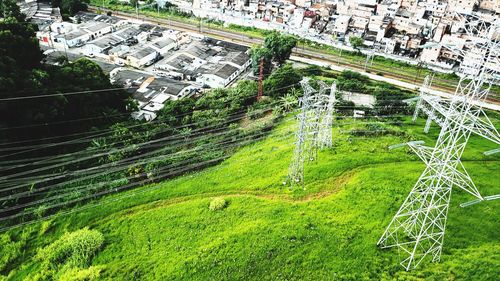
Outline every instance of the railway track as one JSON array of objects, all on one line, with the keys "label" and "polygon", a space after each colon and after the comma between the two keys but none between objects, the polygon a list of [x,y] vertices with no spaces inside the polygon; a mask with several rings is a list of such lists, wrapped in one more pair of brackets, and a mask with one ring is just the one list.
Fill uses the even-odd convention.
[{"label": "railway track", "polygon": [[[242,45],[251,46],[260,44],[264,41],[259,38],[255,38],[236,32],[232,32],[218,28],[207,26],[200,27],[199,25],[168,19],[164,19],[149,17],[142,15],[138,18],[131,13],[104,9],[106,11],[111,11],[113,15],[132,20],[140,20],[152,24],[163,26],[168,26],[175,29],[188,32],[192,32],[201,34],[218,39],[228,41]],[[341,56],[327,54],[318,50],[307,47],[303,48],[296,47],[292,53],[292,55],[325,63],[363,72],[366,70],[381,76],[413,84],[417,86],[422,84],[424,80],[425,76],[402,74],[395,69],[390,71],[372,65],[365,68],[365,63],[357,63],[347,60]],[[438,78],[434,78],[431,88],[435,90],[453,94],[456,87],[456,81],[449,80]],[[500,105],[500,96],[493,92],[487,102]],[[88,10],[96,12],[98,7],[91,7]],[[99,8],[102,12],[103,9]]]}]

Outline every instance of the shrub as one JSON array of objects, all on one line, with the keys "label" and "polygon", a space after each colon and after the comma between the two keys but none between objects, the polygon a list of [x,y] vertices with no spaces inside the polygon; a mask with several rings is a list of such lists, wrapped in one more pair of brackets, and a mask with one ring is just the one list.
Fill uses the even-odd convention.
[{"label": "shrub", "polygon": [[25,240],[17,241],[13,241],[8,233],[3,233],[5,234],[0,235],[0,271],[5,270],[10,263],[16,259],[21,256],[22,250],[25,244]]},{"label": "shrub", "polygon": [[46,221],[42,221],[40,225],[39,236],[40,236],[46,233],[52,226],[52,220],[44,220]]},{"label": "shrub", "polygon": [[52,268],[56,268],[61,265],[80,266],[82,267],[86,266],[101,247],[104,241],[103,234],[96,230],[89,230],[88,227],[71,233],[66,233],[56,241],[44,248],[39,250],[37,254],[37,258]]},{"label": "shrub", "polygon": [[209,210],[214,211],[220,210],[224,209],[227,205],[227,201],[223,198],[215,198],[210,202],[209,209]]},{"label": "shrub", "polygon": [[91,267],[84,269],[76,268],[71,268],[67,270],[63,273],[61,275],[59,278],[60,281],[90,281],[97,280],[100,276],[101,269],[100,267],[90,266]]}]

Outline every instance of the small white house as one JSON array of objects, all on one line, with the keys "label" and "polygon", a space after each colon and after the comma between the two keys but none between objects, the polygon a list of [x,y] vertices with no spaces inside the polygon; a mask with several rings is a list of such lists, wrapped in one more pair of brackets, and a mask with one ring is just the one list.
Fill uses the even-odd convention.
[{"label": "small white house", "polygon": [[66,34],[55,35],[54,42],[57,43],[65,44],[69,48],[81,45],[90,40],[90,34],[87,32],[83,30],[76,30]]},{"label": "small white house", "polygon": [[138,68],[140,68],[149,64],[156,59],[159,55],[159,53],[154,49],[150,47],[140,49],[136,49],[130,53],[127,57],[127,63],[132,66]]},{"label": "small white house", "polygon": [[177,45],[175,41],[169,38],[163,38],[161,39],[156,41],[148,45],[162,55],[166,54],[169,51],[177,47]]},{"label": "small white house", "polygon": [[197,80],[199,82],[209,86],[212,88],[218,88],[225,87],[239,75],[239,69],[229,64],[224,64],[208,72],[201,75]]},{"label": "small white house", "polygon": [[86,54],[99,54],[104,53],[120,43],[122,41],[112,36],[108,36],[110,37],[105,37],[86,43],[83,47],[83,52]]},{"label": "small white house", "polygon": [[112,32],[113,31],[113,27],[111,24],[103,22],[90,22],[80,25],[80,29],[85,31],[88,32],[89,36],[90,36],[90,40],[93,40],[104,35]]}]

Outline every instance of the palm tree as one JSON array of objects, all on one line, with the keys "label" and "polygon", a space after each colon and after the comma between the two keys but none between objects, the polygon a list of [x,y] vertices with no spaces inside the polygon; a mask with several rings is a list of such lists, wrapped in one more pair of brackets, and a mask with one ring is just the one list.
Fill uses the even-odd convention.
[{"label": "palm tree", "polygon": [[298,103],[298,101],[297,97],[294,93],[295,89],[291,89],[293,90],[291,91],[285,95],[286,96],[281,97],[280,102],[282,109],[286,112],[290,111],[295,108]]}]

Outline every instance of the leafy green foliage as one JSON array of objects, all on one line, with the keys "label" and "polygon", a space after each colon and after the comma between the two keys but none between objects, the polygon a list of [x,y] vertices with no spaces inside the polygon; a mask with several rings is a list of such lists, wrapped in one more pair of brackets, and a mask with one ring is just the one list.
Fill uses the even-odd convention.
[{"label": "leafy green foliage", "polygon": [[9,0],[0,0],[0,20],[2,17],[5,22],[24,22],[25,20],[25,16],[24,14],[20,12],[20,9],[16,2],[17,1]]},{"label": "leafy green foliage", "polygon": [[104,241],[104,236],[98,230],[89,230],[88,227],[71,233],[66,233],[56,241],[46,247],[39,250],[36,257],[49,268],[56,269],[62,266],[67,265],[71,267],[84,267],[88,265],[93,257],[101,247]]},{"label": "leafy green foliage", "polygon": [[299,87],[298,83],[302,80],[302,76],[296,68],[295,70],[291,64],[286,64],[281,67],[272,73],[264,82],[264,95],[269,96],[276,99],[285,95],[291,87]]},{"label": "leafy green foliage", "polygon": [[294,47],[295,47],[297,43],[297,39],[293,36],[280,33],[276,31],[273,31],[266,35],[263,45],[252,48],[252,68],[255,74],[259,73],[259,68],[262,59],[263,61],[263,73],[267,74],[271,73],[272,65],[273,60],[277,65],[282,65],[290,56]]},{"label": "leafy green foliage", "polygon": [[363,38],[356,36],[350,36],[349,38],[349,42],[352,47],[358,50],[359,50],[359,48],[363,46],[364,42]]},{"label": "leafy green foliage", "polygon": [[284,63],[290,56],[294,47],[296,46],[297,42],[297,38],[293,36],[281,33],[277,31],[274,31],[265,36],[263,48],[268,49],[272,55],[273,59],[280,65]]},{"label": "leafy green foliage", "polygon": [[13,241],[11,237],[8,233],[0,234],[0,272],[4,271],[8,267],[10,263],[17,259],[21,256],[23,248],[26,242],[25,240]]},{"label": "leafy green foliage", "polygon": [[90,281],[99,280],[101,270],[103,270],[99,267],[91,266],[88,268],[83,269],[79,268],[75,267],[76,268],[71,268],[63,272],[59,278],[60,281]]},{"label": "leafy green foliage", "polygon": [[252,62],[252,67],[254,74],[259,74],[260,72],[260,66],[262,60],[263,68],[263,74],[266,75],[270,73],[271,73],[272,67],[272,54],[270,50],[261,46],[257,47],[252,48],[251,52]]},{"label": "leafy green foliage", "polygon": [[[97,64],[85,59],[81,59],[73,63],[66,63],[60,66],[51,66],[40,64],[43,56],[39,48],[38,41],[35,36],[35,27],[30,24],[13,21],[0,21],[0,99],[11,99],[0,103],[0,127],[10,127],[1,132],[0,139],[32,139],[85,131],[92,127],[102,127],[123,119],[124,113],[128,112],[127,107],[130,103],[129,96],[126,92],[119,90],[113,90],[114,86],[110,84],[109,79],[102,71]],[[82,92],[76,95],[56,95],[69,92]],[[57,125],[36,126],[47,123],[57,123]],[[23,99],[27,96],[38,96],[41,98],[31,98]],[[93,90],[102,90],[97,93],[86,92]],[[30,126],[31,130],[22,130],[26,126]],[[76,123],[67,120],[82,120]],[[11,127],[21,127],[16,129]]]},{"label": "leafy green foliage", "polygon": [[211,200],[209,207],[209,210],[214,211],[222,210],[223,209],[227,206],[227,202],[224,198],[218,197]]},{"label": "leafy green foliage", "polygon": [[339,103],[336,108],[339,113],[343,115],[352,115],[353,110],[356,109],[364,110],[367,114],[385,116],[396,114],[407,114],[412,110],[404,100],[414,95],[409,91],[401,89],[384,82],[376,82],[369,79],[368,77],[356,72],[350,71],[343,71],[336,79],[338,88],[342,91],[356,92],[366,94],[372,95],[377,99],[374,105],[374,109],[356,107],[354,103],[350,101],[346,101],[339,97]]},{"label": "leafy green foliage", "polygon": [[[495,263],[498,251],[497,212],[499,202],[489,201],[478,204],[471,208],[460,208],[458,204],[472,199],[467,193],[458,191],[453,193],[449,212],[445,246],[440,263],[427,263],[415,270],[406,273],[398,264],[397,250],[381,250],[374,245],[425,167],[420,160],[406,149],[387,150],[388,145],[418,139],[432,145],[439,131],[433,126],[429,134],[421,133],[425,120],[419,119],[415,125],[408,116],[400,125],[377,118],[359,120],[344,118],[334,121],[333,134],[333,148],[318,152],[318,160],[305,166],[306,190],[290,190],[282,185],[293,152],[296,121],[288,117],[263,141],[240,149],[233,156],[217,166],[168,181],[143,187],[137,192],[129,191],[117,200],[113,197],[105,204],[57,218],[51,233],[60,233],[68,229],[76,229],[91,225],[110,238],[109,243],[93,260],[91,264],[106,267],[100,274],[101,279],[126,280],[136,278],[143,280],[170,280],[174,279],[197,280],[226,279],[236,280],[285,279],[308,280],[494,280],[500,273]],[[463,162],[483,194],[499,194],[499,156],[483,156],[482,151],[494,148],[495,144],[473,136],[463,158]],[[16,278],[37,270],[40,262],[27,257],[12,275]],[[366,129],[375,130],[388,130],[399,133],[358,138],[351,136],[349,131]],[[231,205],[222,212],[211,212],[208,207],[214,197],[231,198]],[[29,248],[55,240],[50,235],[31,239]]]},{"label": "leafy green foliage", "polygon": [[77,12],[86,10],[87,6],[90,2],[90,0],[52,0],[51,3],[52,3],[52,7],[59,7],[63,16],[63,17],[67,17],[75,15]]}]

